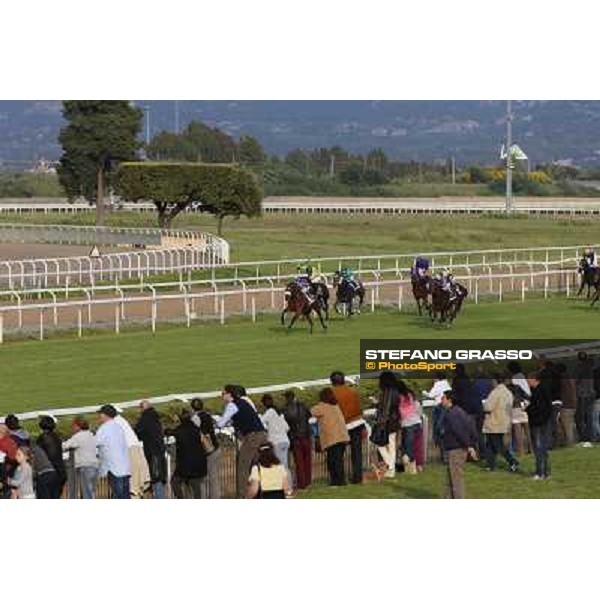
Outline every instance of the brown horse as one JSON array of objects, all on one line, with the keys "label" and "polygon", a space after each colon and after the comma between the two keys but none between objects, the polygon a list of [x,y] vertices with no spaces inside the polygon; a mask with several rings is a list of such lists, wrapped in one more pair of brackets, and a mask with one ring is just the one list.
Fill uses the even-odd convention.
[{"label": "brown horse", "polygon": [[288,312],[293,314],[292,318],[287,329],[291,329],[298,317],[302,316],[308,321],[311,334],[313,331],[313,322],[311,314],[314,310],[318,317],[323,329],[327,329],[322,313],[323,307],[322,301],[316,295],[310,296],[296,283],[292,282],[286,287],[285,294],[285,306],[281,314],[281,325],[285,326],[285,316]]},{"label": "brown horse", "polygon": [[421,278],[413,274],[411,277],[412,290],[417,306],[419,315],[423,314],[423,309],[429,311],[430,307],[429,298],[431,287],[431,280],[429,277]]}]

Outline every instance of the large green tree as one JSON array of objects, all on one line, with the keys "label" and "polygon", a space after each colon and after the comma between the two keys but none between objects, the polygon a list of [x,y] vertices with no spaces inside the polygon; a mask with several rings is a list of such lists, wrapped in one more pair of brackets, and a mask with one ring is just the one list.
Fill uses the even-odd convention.
[{"label": "large green tree", "polygon": [[102,224],[104,208],[104,194],[111,181],[111,176],[119,162],[134,159],[139,145],[138,136],[141,127],[142,115],[141,110],[128,101],[116,100],[72,100],[63,102],[63,115],[68,124],[60,132],[59,138],[63,151],[58,168],[60,181],[70,198],[84,197],[91,202],[96,202],[97,210],[97,224]]},{"label": "large green tree", "polygon": [[200,211],[215,215],[218,220],[218,232],[221,233],[224,217],[231,216],[238,218],[243,215],[249,217],[260,215],[261,209],[262,192],[253,175],[245,169],[229,165],[215,165],[192,163],[129,162],[120,164],[115,182],[116,191],[124,201],[152,201],[156,205],[159,217],[159,227],[168,228],[175,216],[192,205]]}]

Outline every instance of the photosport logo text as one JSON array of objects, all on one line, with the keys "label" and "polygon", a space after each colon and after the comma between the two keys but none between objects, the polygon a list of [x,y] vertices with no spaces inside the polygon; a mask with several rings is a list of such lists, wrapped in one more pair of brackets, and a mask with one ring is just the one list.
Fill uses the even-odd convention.
[{"label": "photosport logo text", "polygon": [[574,357],[581,350],[596,346],[600,349],[600,340],[458,340],[369,339],[360,341],[360,364],[362,377],[375,377],[383,371],[392,370],[414,378],[422,377],[429,378],[437,372],[446,372],[451,376],[459,364],[477,364],[492,369],[499,370],[509,362],[516,361],[525,368],[534,368],[535,362],[539,359]]}]

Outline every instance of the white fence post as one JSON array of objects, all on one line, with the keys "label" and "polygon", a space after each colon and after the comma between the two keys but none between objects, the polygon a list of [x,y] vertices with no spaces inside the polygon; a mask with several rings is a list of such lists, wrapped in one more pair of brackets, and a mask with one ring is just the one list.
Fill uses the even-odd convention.
[{"label": "white fence post", "polygon": [[375,292],[374,288],[371,288],[371,312],[374,312],[375,310]]},{"label": "white fence post", "polygon": [[403,298],[403,289],[401,284],[399,284],[398,289],[398,310],[401,311],[402,311]]},{"label": "white fence post", "polygon": [[80,305],[78,308],[77,322],[78,328],[78,337],[81,338],[82,336],[82,309]]},{"label": "white fence post", "polygon": [[225,304],[224,297],[221,297],[220,302],[220,321],[221,325],[225,325]]},{"label": "white fence post", "polygon": [[503,299],[503,284],[502,280],[499,280],[498,297],[498,301],[501,303]]},{"label": "white fence post", "polygon": [[251,304],[252,322],[255,323],[256,323],[256,304],[255,297],[256,296],[252,295],[251,300]]},{"label": "white fence post", "polygon": [[39,338],[41,342],[44,338],[44,315],[43,308],[40,309],[39,318]]},{"label": "white fence post", "polygon": [[525,281],[523,280],[521,280],[521,302],[525,302]]},{"label": "white fence post", "polygon": [[0,314],[0,343],[1,345],[4,341],[4,316],[1,312]]},{"label": "white fence post", "polygon": [[476,279],[475,282],[475,292],[474,296],[475,304],[478,304],[479,298],[479,290],[478,279]]}]

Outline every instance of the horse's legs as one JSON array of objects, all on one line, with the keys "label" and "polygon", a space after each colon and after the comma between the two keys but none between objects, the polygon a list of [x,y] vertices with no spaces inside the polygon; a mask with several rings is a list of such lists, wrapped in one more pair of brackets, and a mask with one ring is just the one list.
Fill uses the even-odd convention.
[{"label": "horse's legs", "polygon": [[324,321],[322,314],[320,310],[317,310],[316,312],[321,324],[323,329],[327,329],[327,326]]},{"label": "horse's legs", "polygon": [[304,315],[308,322],[309,323],[310,331],[311,335],[313,332],[313,321],[310,315],[310,311]]},{"label": "horse's legs", "polygon": [[596,289],[596,290],[591,302],[590,307],[593,307],[596,302],[600,299],[600,289]]},{"label": "horse's legs", "polygon": [[288,307],[284,308],[281,314],[281,325],[284,326],[285,324],[285,315],[287,312],[287,308]]},{"label": "horse's legs", "polygon": [[297,312],[295,312],[288,326],[288,330],[291,329],[297,319],[299,315],[299,313]]}]

